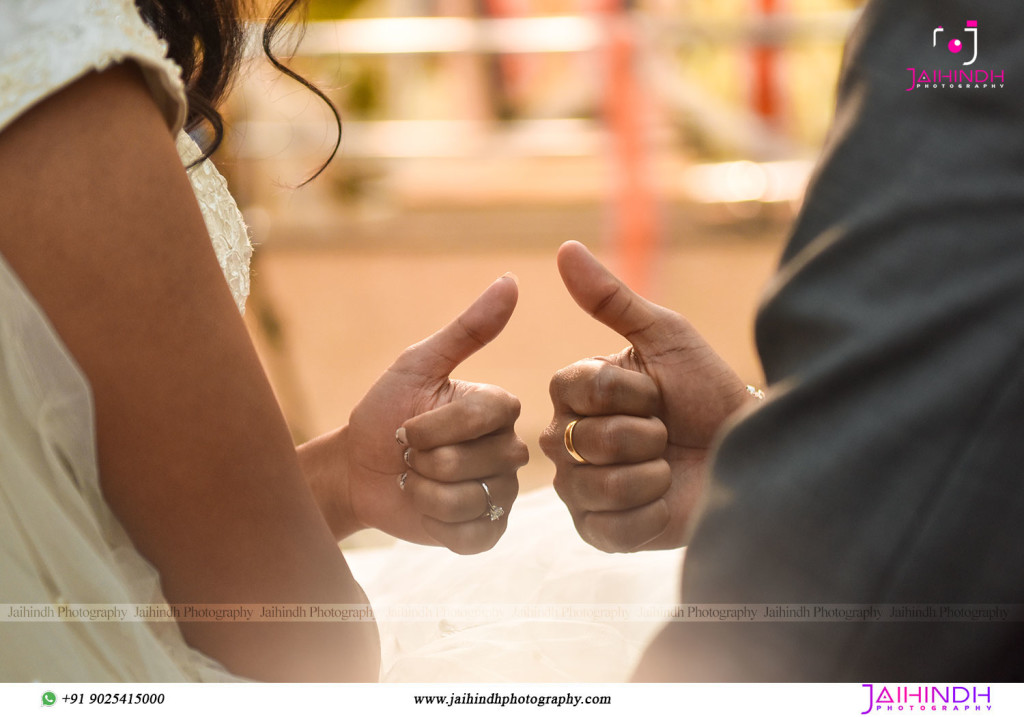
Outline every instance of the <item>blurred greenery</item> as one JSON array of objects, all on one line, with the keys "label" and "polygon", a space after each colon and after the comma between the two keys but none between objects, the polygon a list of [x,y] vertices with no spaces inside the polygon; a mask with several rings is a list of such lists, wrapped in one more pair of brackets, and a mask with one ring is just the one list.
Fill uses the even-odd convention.
[{"label": "blurred greenery", "polygon": [[384,81],[382,74],[382,68],[365,63],[360,66],[355,66],[349,69],[350,75],[349,81],[345,87],[346,95],[344,106],[351,110],[357,117],[372,117],[376,111],[381,108],[382,100],[381,94]]},{"label": "blurred greenery", "polygon": [[309,4],[308,19],[312,21],[343,19],[350,17],[363,0],[311,0]]}]

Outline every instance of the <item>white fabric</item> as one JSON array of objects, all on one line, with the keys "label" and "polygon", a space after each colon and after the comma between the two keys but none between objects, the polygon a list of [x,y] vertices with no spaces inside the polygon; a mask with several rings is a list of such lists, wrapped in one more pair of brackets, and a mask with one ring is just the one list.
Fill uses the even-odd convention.
[{"label": "white fabric", "polygon": [[[156,571],[139,555],[101,496],[96,465],[92,399],[88,382],[27,290],[0,256],[0,604],[164,604]],[[141,21],[131,0],[5,0],[0,5],[0,131],[35,104],[89,72],[127,59],[140,65],[171,129],[179,134],[177,146],[186,164],[197,155],[196,145],[180,131],[185,114],[185,97],[177,65],[165,58],[166,47]],[[161,681],[234,679],[221,666],[186,645],[175,623],[0,622],[0,679],[12,681]],[[189,173],[219,260],[240,309],[248,292],[249,239],[223,179],[208,162]]]},{"label": "white fabric", "polygon": [[657,617],[641,620],[640,606],[672,607],[678,602],[683,550],[607,555],[586,544],[577,535],[567,510],[550,488],[522,495],[511,510],[507,532],[490,552],[464,557],[439,548],[402,544],[383,549],[346,553],[354,575],[366,592],[378,616],[382,654],[381,681],[407,682],[627,682],[647,645],[661,625]]},{"label": "white fabric", "polygon": [[[430,606],[438,617],[425,621],[382,620],[382,679],[398,681],[626,681],[658,624],[589,615],[555,613],[537,620],[538,610],[569,606],[675,602],[681,562],[680,551],[624,556],[605,555],[587,546],[576,535],[567,512],[550,489],[522,497],[511,512],[509,530],[494,551],[464,558],[441,549],[404,545],[348,555],[354,571],[380,615],[404,606]],[[0,257],[0,604],[163,603],[156,571],[138,554],[101,496],[96,465],[92,399],[88,382],[24,286]],[[178,142],[179,153],[187,165],[199,154],[195,144],[180,131],[186,105],[178,68],[164,57],[166,48],[140,20],[131,0],[4,0],[0,5],[0,130],[33,105],[88,72],[126,59],[140,64]],[[185,644],[175,623],[9,622],[0,617],[0,681],[160,681],[233,679],[224,669]],[[222,178],[208,162],[188,173],[219,260],[240,311],[248,293],[251,248],[243,222]],[[489,618],[468,617],[459,607],[491,605],[506,611]],[[507,614],[517,605],[528,612],[523,618]]]},{"label": "white fabric", "polygon": [[93,70],[100,70],[128,58],[140,65],[171,130],[177,131],[182,128],[187,110],[180,68],[166,57],[167,46],[141,20],[132,0],[3,0],[0,9],[0,130],[26,110],[58,89]]},{"label": "white fabric", "polygon": [[[226,181],[211,162],[207,161],[190,169],[188,175],[213,245],[218,260],[240,312],[244,313],[246,300],[250,290],[249,270],[252,248],[242,216],[228,189]],[[177,149],[186,167],[202,154],[200,150],[187,134],[180,132],[177,139]]]}]

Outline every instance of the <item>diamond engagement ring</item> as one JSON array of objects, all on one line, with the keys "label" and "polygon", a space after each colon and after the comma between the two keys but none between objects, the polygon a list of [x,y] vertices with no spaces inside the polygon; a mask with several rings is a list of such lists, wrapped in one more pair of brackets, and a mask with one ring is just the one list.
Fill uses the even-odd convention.
[{"label": "diamond engagement ring", "polygon": [[576,463],[581,465],[590,463],[575,449],[573,442],[573,431],[579,419],[577,419],[570,422],[567,426],[564,435],[564,444],[566,449],[569,454],[576,462]]},{"label": "diamond engagement ring", "polygon": [[487,503],[487,508],[485,513],[491,521],[497,520],[503,516],[505,512],[503,508],[495,505],[492,501],[490,492],[486,482],[481,480],[479,482],[484,492]]}]

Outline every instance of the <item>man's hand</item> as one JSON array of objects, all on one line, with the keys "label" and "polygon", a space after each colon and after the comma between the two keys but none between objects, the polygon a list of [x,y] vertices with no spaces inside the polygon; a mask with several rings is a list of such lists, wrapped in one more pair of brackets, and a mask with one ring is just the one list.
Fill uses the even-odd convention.
[{"label": "man's hand", "polygon": [[[556,373],[549,386],[555,414],[541,440],[543,451],[556,464],[555,488],[572,515],[578,532],[589,543],[611,553],[682,546],[688,533],[689,522],[706,482],[706,456],[713,437],[728,416],[752,399],[743,382],[681,315],[641,298],[601,265],[583,245],[570,241],[560,248],[557,258],[559,272],[571,296],[583,310],[627,339],[633,345],[618,354],[580,361]],[[586,463],[581,463],[567,451],[566,429],[572,421],[571,445]]]}]

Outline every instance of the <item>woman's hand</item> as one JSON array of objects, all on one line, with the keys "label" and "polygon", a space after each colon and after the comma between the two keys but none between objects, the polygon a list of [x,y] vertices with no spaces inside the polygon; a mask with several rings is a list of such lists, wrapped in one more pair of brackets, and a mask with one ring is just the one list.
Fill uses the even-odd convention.
[{"label": "woman's hand", "polygon": [[314,443],[343,462],[342,470],[325,473],[316,492],[322,498],[331,493],[336,508],[325,510],[338,535],[359,527],[374,527],[411,542],[443,545],[460,554],[477,553],[491,548],[505,531],[508,513],[518,493],[517,469],[528,461],[528,450],[513,430],[520,411],[519,399],[498,387],[449,379],[449,374],[463,361],[496,337],[511,317],[519,293],[514,279],[508,274],[492,284],[471,306],[445,328],[403,352],[354,409],[347,427]]},{"label": "woman's hand", "polygon": [[[556,464],[555,488],[572,515],[578,532],[589,543],[609,553],[671,548],[684,544],[690,520],[706,482],[706,456],[713,437],[728,416],[752,399],[743,382],[681,315],[639,297],[607,270],[580,243],[568,242],[558,251],[558,267],[566,287],[580,307],[630,341],[633,346],[615,355],[580,361],[554,374],[550,388],[555,416],[541,439],[542,450]],[[582,463],[567,452],[568,443],[586,463]],[[565,434],[573,422],[570,443]]]}]

